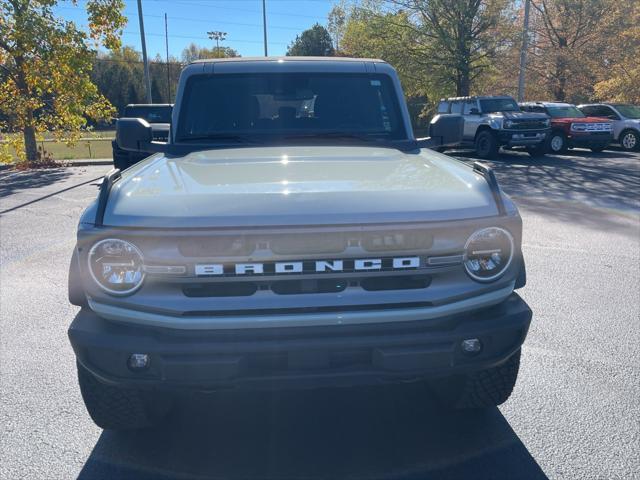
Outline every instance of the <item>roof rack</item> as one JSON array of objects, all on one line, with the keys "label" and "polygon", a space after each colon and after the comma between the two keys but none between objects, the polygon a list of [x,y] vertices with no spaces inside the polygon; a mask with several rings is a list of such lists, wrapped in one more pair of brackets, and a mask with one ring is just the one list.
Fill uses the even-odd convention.
[{"label": "roof rack", "polygon": [[98,199],[95,222],[96,226],[102,226],[109,195],[114,183],[121,178],[121,170],[114,168],[105,175],[101,184]]},{"label": "roof rack", "polygon": [[502,216],[506,215],[506,211],[502,195],[501,195],[499,186],[493,169],[487,165],[480,162],[474,162],[473,167],[473,171],[483,176],[486,180],[491,190],[499,215]]}]

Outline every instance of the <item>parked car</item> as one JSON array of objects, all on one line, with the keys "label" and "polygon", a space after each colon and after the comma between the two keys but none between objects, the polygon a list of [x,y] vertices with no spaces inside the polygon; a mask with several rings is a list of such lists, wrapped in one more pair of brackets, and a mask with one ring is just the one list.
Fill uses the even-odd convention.
[{"label": "parked car", "polygon": [[[140,118],[149,123],[152,129],[153,140],[167,142],[170,127],[173,104],[130,104],[125,107],[122,118]],[[114,139],[112,142],[112,150],[114,167],[123,170],[145,158],[154,152],[144,151],[133,152],[124,150],[118,147],[117,143]]]},{"label": "parked car", "polygon": [[[118,119],[117,140],[124,150],[154,149],[158,153],[123,172],[114,169],[104,177],[97,199],[82,215],[70,268],[69,300],[80,308],[68,331],[77,360],[80,389],[90,416],[104,429],[140,428],[164,419],[175,396],[195,391],[309,388],[419,382],[432,385],[446,406],[457,408],[492,408],[508,399],[517,379],[521,350],[533,313],[515,291],[527,283],[521,247],[523,222],[513,201],[502,192],[491,169],[479,163],[472,166],[425,148],[458,142],[463,130],[461,117],[441,115],[430,126],[430,138],[416,140],[396,70],[383,61],[342,58],[283,57],[258,59],[215,59],[195,62],[183,70],[177,90],[175,120],[167,143],[151,142],[151,127],[141,119]],[[298,108],[313,98],[313,114]]]},{"label": "parked car", "polygon": [[546,143],[547,150],[552,153],[560,154],[565,152],[569,149],[577,147],[589,148],[594,152],[601,152],[610,144],[613,137],[612,122],[606,118],[598,117],[588,117],[572,104],[557,102],[524,102],[519,105],[523,112],[538,113],[543,113],[551,117],[551,132]]},{"label": "parked car", "polygon": [[613,123],[613,141],[619,144],[626,151],[640,150],[640,107],[628,104],[612,103],[602,104],[587,104],[579,105],[578,108],[586,115],[608,118]]},{"label": "parked car", "polygon": [[438,113],[461,114],[464,119],[464,132],[462,141],[457,147],[474,147],[477,156],[483,159],[494,158],[497,154],[501,146],[512,147],[524,147],[533,156],[544,154],[544,142],[549,132],[550,122],[547,115],[535,113],[523,113],[514,98],[507,96],[475,96],[450,98],[441,100],[438,106]]}]

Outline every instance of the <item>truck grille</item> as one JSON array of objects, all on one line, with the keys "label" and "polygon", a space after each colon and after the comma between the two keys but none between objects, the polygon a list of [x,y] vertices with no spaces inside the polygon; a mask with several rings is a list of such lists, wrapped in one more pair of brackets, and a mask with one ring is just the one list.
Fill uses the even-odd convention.
[{"label": "truck grille", "polygon": [[511,129],[514,130],[538,130],[547,128],[545,120],[514,120]]}]

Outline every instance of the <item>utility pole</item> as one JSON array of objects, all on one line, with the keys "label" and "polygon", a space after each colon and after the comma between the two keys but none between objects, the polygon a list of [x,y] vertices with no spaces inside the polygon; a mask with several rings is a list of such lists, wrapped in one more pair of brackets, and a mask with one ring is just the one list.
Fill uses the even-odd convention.
[{"label": "utility pole", "polygon": [[141,0],[137,0],[138,11],[140,30],[142,51],[143,57],[144,71],[147,99],[147,103],[152,103],[151,85],[151,81],[150,77],[148,60],[147,56],[143,17],[142,6]]},{"label": "utility pole", "polygon": [[262,0],[263,14],[263,25],[264,47],[264,56],[266,57],[268,56],[267,39],[267,33],[266,12],[266,0]]},{"label": "utility pole", "polygon": [[220,54],[219,45],[219,41],[224,41],[226,37],[227,33],[226,32],[218,31],[209,31],[207,33],[210,39],[217,41],[216,42],[216,51],[219,56]]},{"label": "utility pole", "polygon": [[524,101],[525,87],[525,81],[526,59],[528,46],[529,28],[529,20],[530,0],[525,0],[525,2],[522,42],[520,56],[519,80],[518,85],[518,101],[520,102]]},{"label": "utility pole", "polygon": [[170,74],[169,55],[168,32],[167,20],[167,16],[166,11],[164,15],[165,27],[165,36],[166,56],[166,60],[167,82],[168,98],[168,102],[171,103],[171,83]]}]

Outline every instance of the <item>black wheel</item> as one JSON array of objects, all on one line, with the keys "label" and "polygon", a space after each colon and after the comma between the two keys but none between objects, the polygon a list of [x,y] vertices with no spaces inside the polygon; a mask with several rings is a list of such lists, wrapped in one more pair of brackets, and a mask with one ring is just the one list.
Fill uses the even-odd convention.
[{"label": "black wheel", "polygon": [[620,135],[619,139],[621,147],[626,151],[632,151],[640,149],[640,133],[636,131],[632,130],[624,130]]},{"label": "black wheel", "polygon": [[483,130],[477,135],[475,143],[475,147],[476,155],[480,158],[485,159],[489,159],[497,157],[499,146],[496,137],[491,131],[487,130]]},{"label": "black wheel", "polygon": [[171,407],[172,401],[167,397],[161,397],[157,394],[116,387],[102,383],[78,363],[78,377],[81,393],[88,412],[95,424],[104,429],[124,430],[140,429],[154,425],[167,415]]},{"label": "black wheel", "polygon": [[533,157],[537,157],[544,156],[546,153],[546,147],[544,143],[542,143],[538,145],[533,147],[527,147],[526,150],[529,155]]},{"label": "black wheel", "polygon": [[444,406],[460,409],[473,409],[494,407],[503,403],[509,398],[515,385],[519,369],[521,353],[518,349],[504,364],[466,376],[440,380],[431,383]]},{"label": "black wheel", "polygon": [[568,147],[568,143],[565,135],[561,132],[552,132],[548,140],[548,151],[552,153],[561,154],[566,152]]}]

